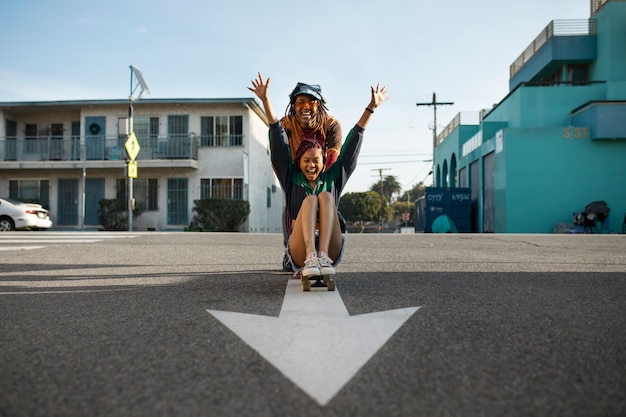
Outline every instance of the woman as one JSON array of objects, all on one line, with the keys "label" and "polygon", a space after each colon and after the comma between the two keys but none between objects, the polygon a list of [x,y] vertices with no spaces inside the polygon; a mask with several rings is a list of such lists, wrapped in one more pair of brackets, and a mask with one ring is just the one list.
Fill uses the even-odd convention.
[{"label": "woman", "polygon": [[336,162],[324,171],[326,154],[318,141],[302,139],[292,160],[287,134],[275,114],[268,93],[270,78],[265,81],[259,73],[249,90],[255,93],[263,104],[270,127],[269,135],[272,165],[286,195],[289,213],[293,226],[288,245],[288,252],[296,274],[301,272],[303,282],[310,277],[335,274],[334,267],[338,265],[343,251],[343,242],[337,210],[337,206],[342,190],[356,166],[364,131],[376,108],[386,100],[386,87],[378,85],[371,88],[371,98],[359,120],[346,138]]}]

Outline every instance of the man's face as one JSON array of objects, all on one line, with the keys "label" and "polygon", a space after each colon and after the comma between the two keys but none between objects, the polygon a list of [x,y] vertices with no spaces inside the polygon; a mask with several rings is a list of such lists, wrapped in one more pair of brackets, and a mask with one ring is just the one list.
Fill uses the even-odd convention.
[{"label": "man's face", "polygon": [[312,96],[303,94],[296,97],[294,105],[295,105],[295,113],[296,119],[300,124],[302,128],[309,128],[312,121],[315,115],[317,114],[319,106],[319,101]]}]

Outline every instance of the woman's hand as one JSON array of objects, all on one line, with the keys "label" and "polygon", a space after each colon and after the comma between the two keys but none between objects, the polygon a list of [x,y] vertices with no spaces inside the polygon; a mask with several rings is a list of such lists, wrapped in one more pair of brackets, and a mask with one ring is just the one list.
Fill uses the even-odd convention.
[{"label": "woman's hand", "polygon": [[375,109],[388,99],[387,94],[387,90],[386,86],[380,86],[380,82],[375,87],[371,86],[371,97],[370,101],[368,105],[365,109],[362,115],[357,124],[364,129],[365,129],[369,121],[373,114]]},{"label": "woman's hand", "polygon": [[380,86],[380,82],[375,87],[371,86],[371,98],[370,103],[368,107],[372,110],[376,109],[381,104],[388,99],[387,94],[387,86]]},{"label": "woman's hand", "polygon": [[270,82],[270,78],[269,76],[265,82],[259,71],[257,78],[254,80],[252,80],[252,87],[248,87],[249,90],[255,93],[255,94],[261,101],[264,107],[268,123],[272,124],[277,122],[278,120],[274,112],[269,96],[268,91]]},{"label": "woman's hand", "polygon": [[258,76],[255,80],[252,80],[252,88],[248,87],[249,90],[255,93],[256,96],[262,101],[266,100],[268,96],[268,92],[270,81],[269,76],[264,83],[262,76],[259,71]]}]

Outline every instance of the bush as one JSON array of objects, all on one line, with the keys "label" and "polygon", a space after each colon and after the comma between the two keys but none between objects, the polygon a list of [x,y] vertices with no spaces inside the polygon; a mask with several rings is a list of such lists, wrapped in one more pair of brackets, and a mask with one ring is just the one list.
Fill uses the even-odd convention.
[{"label": "bush", "polygon": [[[98,214],[99,221],[105,230],[112,231],[128,231],[128,211],[127,202],[116,199],[102,199],[99,201],[100,207]],[[133,212],[133,217],[138,217],[142,212],[142,210],[136,206]]]},{"label": "bush", "polygon": [[193,211],[197,213],[193,218],[190,227],[185,230],[190,231],[206,231],[229,232],[236,232],[239,228],[246,220],[250,212],[250,206],[248,201],[242,200],[220,199],[203,199],[201,200],[194,200],[194,206]]}]

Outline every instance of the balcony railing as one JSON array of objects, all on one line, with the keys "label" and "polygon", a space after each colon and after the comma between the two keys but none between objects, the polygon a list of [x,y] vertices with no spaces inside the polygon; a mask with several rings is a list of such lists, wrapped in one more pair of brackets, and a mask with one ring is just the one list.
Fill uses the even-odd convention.
[{"label": "balcony railing", "polygon": [[[69,137],[55,136],[17,136],[13,137],[0,137],[0,162],[5,161],[76,161],[81,160],[81,142],[78,136]],[[162,137],[152,137],[140,142],[140,151],[137,157],[138,160],[171,160],[175,159],[198,160],[198,139],[183,135],[169,135]],[[109,137],[93,135],[85,137],[85,159],[93,161],[111,161],[128,159],[125,148],[126,137]]]},{"label": "balcony railing", "polygon": [[597,21],[594,19],[576,19],[572,20],[557,20],[553,21],[547,26],[540,33],[535,39],[514,62],[510,67],[510,77],[512,78],[537,51],[553,36],[595,36],[597,33]]},{"label": "balcony railing", "polygon": [[480,124],[480,112],[461,112],[456,115],[448,125],[436,136],[436,141],[435,146],[439,146],[440,143],[444,141],[446,137],[450,135],[455,129],[461,125],[476,125]]}]

